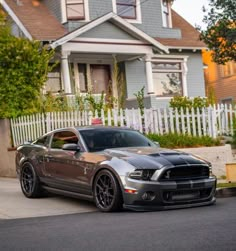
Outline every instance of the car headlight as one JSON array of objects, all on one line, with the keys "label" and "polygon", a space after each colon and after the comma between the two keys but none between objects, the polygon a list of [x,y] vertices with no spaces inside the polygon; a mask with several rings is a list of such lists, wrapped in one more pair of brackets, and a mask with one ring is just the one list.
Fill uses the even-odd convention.
[{"label": "car headlight", "polygon": [[151,180],[151,179],[153,175],[156,170],[154,169],[137,169],[133,171],[134,172],[129,173],[129,177],[133,179],[142,180],[148,181]]},{"label": "car headlight", "polygon": [[209,164],[209,176],[213,176],[212,170],[212,166],[210,162]]}]

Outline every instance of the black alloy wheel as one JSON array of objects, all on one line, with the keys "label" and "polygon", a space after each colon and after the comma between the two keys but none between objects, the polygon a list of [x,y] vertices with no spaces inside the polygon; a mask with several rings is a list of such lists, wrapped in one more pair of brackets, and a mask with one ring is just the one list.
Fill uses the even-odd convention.
[{"label": "black alloy wheel", "polygon": [[20,180],[21,188],[23,193],[26,197],[31,198],[41,197],[43,193],[42,188],[41,188],[39,179],[31,163],[27,162],[23,164],[20,175]]},{"label": "black alloy wheel", "polygon": [[110,171],[106,170],[101,170],[98,174],[95,179],[93,193],[94,191],[94,198],[96,205],[101,211],[106,212],[119,211],[122,207],[123,200],[119,184],[118,182],[114,176]]}]

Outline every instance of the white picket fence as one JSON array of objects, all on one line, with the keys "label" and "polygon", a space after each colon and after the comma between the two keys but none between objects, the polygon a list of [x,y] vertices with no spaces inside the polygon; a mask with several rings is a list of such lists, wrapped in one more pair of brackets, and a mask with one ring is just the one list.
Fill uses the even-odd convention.
[{"label": "white picket fence", "polygon": [[[155,109],[144,109],[144,113],[142,116],[139,109],[129,109],[119,110],[115,109],[109,110],[105,113],[102,109],[100,116],[103,122],[103,125],[114,126],[124,126],[136,129],[143,133],[152,133],[161,134],[170,133],[187,134],[197,136],[208,135],[214,138],[220,135],[233,135],[233,119],[236,115],[236,111],[232,109],[231,105],[219,105],[202,109],[187,109],[187,111],[168,108],[164,109],[159,108]],[[23,116],[15,119],[11,119],[11,128],[13,144],[15,146],[37,138],[45,133],[58,128],[76,126],[91,125],[92,117],[99,117],[97,112],[93,115],[92,111],[69,111],[67,112],[54,112],[43,114],[38,114],[27,116]]]}]

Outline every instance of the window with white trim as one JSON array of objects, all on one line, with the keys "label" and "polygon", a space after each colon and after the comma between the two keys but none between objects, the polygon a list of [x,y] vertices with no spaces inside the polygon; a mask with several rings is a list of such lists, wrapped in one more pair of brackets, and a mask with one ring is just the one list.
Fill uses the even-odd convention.
[{"label": "window with white trim", "polygon": [[84,0],[66,0],[66,6],[67,20],[84,20],[85,18],[85,5]]},{"label": "window with white trim", "polygon": [[128,19],[136,19],[136,3],[137,5],[136,0],[116,0],[117,14],[122,17]]},{"label": "window with white trim", "polygon": [[116,14],[130,22],[141,23],[141,0],[112,0],[113,2],[113,10]]},{"label": "window with white trim", "polygon": [[171,2],[168,0],[162,0],[162,13],[163,27],[170,28],[172,27],[171,9]]},{"label": "window with white trim", "polygon": [[181,95],[183,95],[183,67],[181,62],[176,62],[166,61],[162,60],[164,61],[152,62],[153,79],[154,91],[154,92],[157,96],[162,97],[171,97]]}]

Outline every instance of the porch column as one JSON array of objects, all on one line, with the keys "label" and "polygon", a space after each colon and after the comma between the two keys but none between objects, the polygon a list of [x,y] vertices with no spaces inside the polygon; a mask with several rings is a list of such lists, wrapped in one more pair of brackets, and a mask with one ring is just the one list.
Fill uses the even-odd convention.
[{"label": "porch column", "polygon": [[152,67],[151,59],[151,55],[146,55],[145,59],[146,71],[147,87],[147,93],[150,94],[154,94],[153,80]]},{"label": "porch column", "polygon": [[72,90],[71,89],[71,84],[70,73],[69,68],[68,57],[70,53],[68,52],[62,52],[61,60],[62,74],[63,82],[64,86],[64,90],[65,94],[71,94]]},{"label": "porch column", "polygon": [[182,79],[183,83],[183,96],[188,96],[187,83],[187,75],[188,71],[187,62],[187,58],[184,58],[183,65],[183,81]]}]

